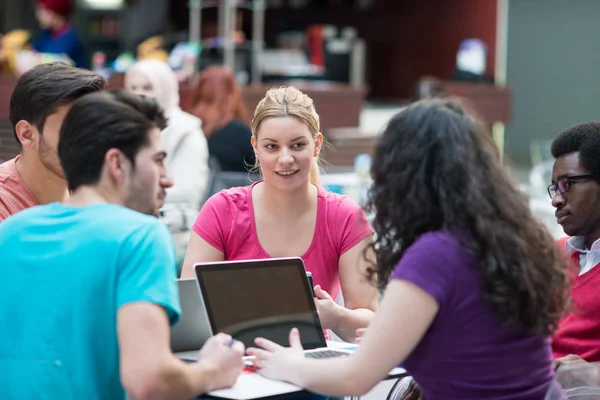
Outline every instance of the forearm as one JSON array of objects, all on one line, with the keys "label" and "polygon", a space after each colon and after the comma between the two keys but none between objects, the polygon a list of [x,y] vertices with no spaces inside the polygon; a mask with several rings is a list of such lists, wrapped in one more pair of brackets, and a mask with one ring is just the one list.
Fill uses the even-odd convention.
[{"label": "forearm", "polygon": [[347,342],[354,342],[356,338],[356,330],[360,328],[364,328],[368,326],[375,314],[372,310],[365,308],[351,309],[340,307],[338,311],[337,321],[336,325],[333,329],[334,333]]},{"label": "forearm", "polygon": [[366,381],[361,377],[360,368],[355,370],[353,366],[354,361],[349,358],[338,358],[327,360],[316,360],[304,359],[291,369],[289,382],[296,385],[311,392],[333,397],[356,396],[361,396],[365,394],[370,387]]},{"label": "forearm", "polygon": [[174,399],[180,399],[185,400],[196,397],[211,390],[211,383],[217,373],[217,369],[211,365],[199,363],[187,364],[172,356],[172,359],[166,362],[156,373],[154,377],[146,377],[145,382],[141,382],[141,386],[129,393],[134,399],[138,400],[153,399],[151,400]]}]

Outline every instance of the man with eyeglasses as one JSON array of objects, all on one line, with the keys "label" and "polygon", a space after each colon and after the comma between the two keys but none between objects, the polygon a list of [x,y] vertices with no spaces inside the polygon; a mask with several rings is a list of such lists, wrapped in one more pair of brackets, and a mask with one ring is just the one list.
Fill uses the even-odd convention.
[{"label": "man with eyeglasses", "polygon": [[573,277],[570,308],[561,321],[552,342],[556,368],[561,364],[585,361],[592,362],[600,361],[600,266],[600,179],[600,122],[587,122],[569,128],[559,134],[552,143],[551,152],[555,160],[552,173],[552,182],[548,189],[557,220],[569,237],[560,239],[558,243],[569,258]]}]

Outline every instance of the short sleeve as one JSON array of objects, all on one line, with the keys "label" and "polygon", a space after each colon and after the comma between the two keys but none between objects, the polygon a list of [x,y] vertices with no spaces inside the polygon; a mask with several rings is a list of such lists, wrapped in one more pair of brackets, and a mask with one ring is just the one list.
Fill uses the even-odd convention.
[{"label": "short sleeve", "polygon": [[1,198],[0,200],[0,222],[1,222],[8,218],[11,214],[7,207],[2,200]]},{"label": "short sleeve", "polygon": [[347,197],[343,197],[339,203],[336,215],[336,222],[334,227],[338,244],[339,254],[343,254],[352,248],[362,240],[373,233],[373,229],[370,225],[364,212],[359,205]]},{"label": "short sleeve", "polygon": [[419,287],[435,299],[440,309],[449,303],[454,290],[455,283],[464,267],[466,251],[462,247],[457,239],[447,233],[435,232],[423,235],[407,249],[399,263],[392,274],[391,278],[407,281]]},{"label": "short sleeve", "polygon": [[232,218],[230,205],[226,196],[222,191],[209,198],[203,206],[193,226],[193,231],[208,243],[219,251],[224,252],[226,247],[226,239],[230,230]]},{"label": "short sleeve", "polygon": [[145,224],[136,229],[124,240],[119,257],[119,266],[117,288],[117,304],[118,308],[133,302],[149,302],[161,306],[166,310],[171,324],[175,323],[181,314],[176,280],[177,276],[177,265],[174,246],[170,235],[166,227],[157,220]]}]

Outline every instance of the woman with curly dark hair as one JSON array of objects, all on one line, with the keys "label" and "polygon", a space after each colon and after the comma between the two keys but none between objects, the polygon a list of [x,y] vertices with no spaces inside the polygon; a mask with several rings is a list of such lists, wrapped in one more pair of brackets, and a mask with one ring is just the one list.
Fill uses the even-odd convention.
[{"label": "woman with curly dark hair", "polygon": [[376,241],[373,246],[377,256],[377,265],[371,272],[387,290],[378,311],[354,355],[342,359],[316,360],[303,358],[297,330],[290,332],[291,347],[285,349],[263,339],[257,339],[258,349],[251,349],[261,373],[268,377],[292,382],[314,392],[333,396],[365,394],[395,366],[402,364],[420,385],[427,399],[543,399],[552,379],[551,354],[548,336],[554,331],[563,309],[568,287],[564,263],[545,227],[532,216],[525,199],[500,163],[496,147],[487,133],[455,100],[429,100],[412,104],[392,119],[377,146],[372,169],[373,184],[369,205],[375,216]]}]

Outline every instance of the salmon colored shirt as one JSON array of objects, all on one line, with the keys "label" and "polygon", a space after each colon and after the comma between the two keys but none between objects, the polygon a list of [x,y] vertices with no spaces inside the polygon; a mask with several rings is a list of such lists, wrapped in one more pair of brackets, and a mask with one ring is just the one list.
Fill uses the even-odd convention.
[{"label": "salmon colored shirt", "polygon": [[16,162],[20,156],[1,164],[0,165],[0,222],[12,215],[23,210],[34,206],[39,205],[32,193],[20,176],[16,168]]},{"label": "salmon colored shirt", "polygon": [[[339,295],[340,287],[338,266],[340,256],[374,232],[360,206],[347,197],[326,191],[323,187],[318,187],[318,196],[317,220],[312,241],[307,251],[302,256],[306,269],[312,273],[315,285],[319,285],[335,299]],[[255,182],[252,186],[241,187],[224,190],[212,196],[203,206],[193,228],[198,235],[213,247],[224,253],[225,260],[242,260],[271,258],[258,241],[251,192]]]}]

